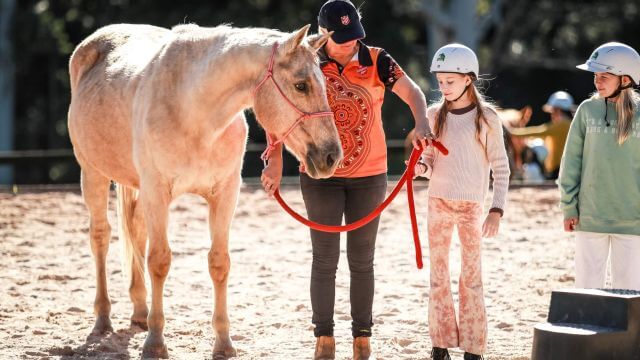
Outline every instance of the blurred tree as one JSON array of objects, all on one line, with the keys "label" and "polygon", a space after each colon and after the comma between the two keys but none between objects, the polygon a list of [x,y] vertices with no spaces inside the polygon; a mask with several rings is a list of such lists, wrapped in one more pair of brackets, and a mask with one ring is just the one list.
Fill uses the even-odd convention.
[{"label": "blurred tree", "polygon": [[[537,111],[549,94],[557,89],[566,89],[578,99],[584,98],[593,88],[590,76],[575,70],[575,64],[582,62],[598,44],[616,39],[639,49],[640,22],[637,21],[640,4],[626,0],[597,1],[593,0],[510,0],[379,0],[373,1],[353,0],[361,9],[367,36],[366,43],[385,48],[432,98],[436,91],[429,91],[428,67],[435,50],[445,42],[458,41],[476,45],[482,72],[496,78],[486,92],[504,107],[518,107],[531,103]],[[39,149],[70,148],[66,125],[66,113],[69,102],[68,59],[75,46],[99,27],[113,23],[146,23],[167,27],[182,23],[196,23],[202,26],[213,26],[224,23],[240,26],[266,27],[292,31],[308,23],[317,26],[316,15],[323,1],[315,0],[234,0],[203,1],[189,0],[181,2],[165,0],[23,0],[15,3],[15,13],[13,17],[13,58],[16,63],[14,141],[15,149]],[[26,164],[15,168],[15,180],[21,183],[78,182],[78,166],[72,161],[49,164]],[[413,126],[410,110],[395,96],[388,94],[383,111],[384,127],[389,139],[402,139]],[[256,154],[247,154],[244,175],[257,176],[261,166]],[[391,174],[402,170],[402,152],[390,152],[389,162]],[[264,133],[251,119],[250,140],[260,143],[264,142]],[[289,161],[288,174],[295,174],[295,162]],[[15,0],[0,0],[0,4],[13,4]],[[7,12],[2,9],[0,18],[7,18]]]},{"label": "blurred tree", "polygon": [[[640,48],[640,40],[636,35],[640,30],[640,23],[636,20],[640,11],[640,3],[623,0],[600,1],[592,0],[569,0],[565,1],[543,0],[534,1],[530,0],[410,0],[405,8],[408,16],[419,16],[424,18],[427,35],[428,52],[432,56],[436,49],[449,42],[460,42],[475,49],[479,57],[481,74],[496,81],[486,82],[487,93],[505,107],[521,107],[528,104],[534,105],[534,125],[547,119],[539,109],[553,91],[564,89],[575,95],[577,99],[584,99],[593,89],[590,76],[575,70],[575,65],[584,62],[594,48],[602,43],[615,40],[627,43],[636,49]],[[432,58],[428,57],[425,62],[427,67]]]},{"label": "blurred tree", "polygon": [[551,93],[558,90],[567,90],[579,102],[594,91],[591,75],[574,69],[576,65],[584,62],[595,48],[604,42],[619,41],[628,44],[636,49],[640,49],[640,40],[637,36],[640,31],[640,24],[637,20],[640,10],[640,3],[623,0],[596,1],[592,0],[571,0],[565,1],[543,0],[534,1],[522,0],[512,0],[503,4],[501,17],[505,20],[490,29],[479,50],[481,69],[497,77],[488,93],[506,106],[520,107],[527,104],[533,105],[534,115],[531,124],[537,124],[546,121],[547,117],[540,109]]},{"label": "blurred tree", "polygon": [[[456,42],[463,44],[477,52],[479,43],[485,36],[491,26],[499,23],[503,0],[484,1],[472,0],[452,0],[448,1],[438,0],[425,0],[419,12],[425,19],[426,30],[428,35],[428,54],[434,54],[440,47],[449,43]],[[431,84],[436,85],[435,77],[431,76]],[[431,59],[427,59],[429,64]]]},{"label": "blurred tree", "polygon": [[453,42],[462,43],[476,50],[481,41],[485,38],[488,31],[501,22],[503,0],[410,0],[394,3],[395,15],[405,17],[405,21],[409,20],[419,26],[426,46],[426,53],[430,54],[425,64],[427,68],[435,51],[443,45]]},{"label": "blurred tree", "polygon": [[[14,95],[14,64],[11,33],[11,27],[15,6],[15,0],[0,0],[0,151],[7,151],[13,149],[13,143]],[[0,166],[0,184],[8,184],[12,183],[13,177],[13,172],[10,166]]]},{"label": "blurred tree", "polygon": [[[167,27],[182,23],[196,23],[202,26],[213,26],[224,23],[245,27],[265,27],[291,31],[310,23],[315,30],[317,26],[317,13],[322,3],[315,0],[282,1],[272,0],[233,0],[176,2],[167,0],[57,0],[25,0],[18,3],[16,12],[14,42],[16,59],[20,59],[16,74],[16,149],[37,149],[70,148],[66,124],[66,113],[69,101],[68,59],[76,45],[99,27],[113,23],[146,23]],[[421,28],[420,18],[401,18],[393,0],[383,0],[361,6],[368,35],[367,42],[388,49],[415,79],[425,85],[421,58],[425,55],[423,31],[415,31]],[[78,167],[74,162],[69,161],[42,166],[24,165],[16,167],[16,177],[19,182],[43,183],[52,182],[78,182]],[[390,137],[403,137],[411,123],[410,111],[393,98],[384,110],[385,125]],[[253,152],[247,156],[245,175],[258,176],[261,164]],[[250,114],[250,141],[264,143],[264,134]],[[288,174],[295,173],[297,166],[294,161],[288,161]]]},{"label": "blurred tree", "polygon": [[572,0],[568,1],[541,0],[537,1],[516,0],[505,3],[503,16],[505,20],[486,41],[493,57],[491,63],[493,69],[497,70],[505,66],[529,67],[551,69],[573,69],[575,64],[583,62],[595,47],[605,42],[618,40],[637,48],[640,41],[637,36],[640,26],[637,20],[640,10],[640,3],[623,0],[597,1]]}]

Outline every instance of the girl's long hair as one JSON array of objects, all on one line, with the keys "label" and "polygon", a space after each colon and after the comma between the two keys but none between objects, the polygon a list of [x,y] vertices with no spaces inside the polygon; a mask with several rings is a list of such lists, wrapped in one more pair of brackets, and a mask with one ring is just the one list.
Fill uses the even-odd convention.
[{"label": "girl's long hair", "polygon": [[[634,115],[640,106],[640,94],[632,88],[628,88],[621,91],[615,104],[617,115],[617,123],[616,127],[618,144],[621,145],[628,139],[632,128]],[[591,96],[593,98],[602,99],[597,92]]]},{"label": "girl's long hair", "polygon": [[[489,127],[490,127],[485,115],[487,110],[497,113],[494,105],[489,101],[485,97],[474,84],[474,77],[471,73],[466,75],[470,76],[472,81],[467,91],[472,104],[476,105],[477,110],[475,119],[476,135],[477,141],[486,149],[486,145],[481,138],[481,132],[483,123]],[[450,101],[447,101],[443,95],[437,104],[436,118],[433,131],[436,138],[440,137],[444,131],[446,124],[447,115],[450,109]]]}]

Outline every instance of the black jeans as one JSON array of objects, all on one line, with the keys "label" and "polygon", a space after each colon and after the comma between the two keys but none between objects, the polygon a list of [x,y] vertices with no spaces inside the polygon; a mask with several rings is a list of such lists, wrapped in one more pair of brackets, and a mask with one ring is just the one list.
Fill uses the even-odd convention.
[{"label": "black jeans", "polygon": [[[313,221],[329,225],[342,225],[343,214],[346,223],[351,223],[367,215],[384,200],[387,186],[387,174],[356,178],[345,178],[313,179],[302,173],[300,177],[302,193],[309,218]],[[350,272],[350,296],[353,337],[364,336],[371,336],[372,318],[372,309],[374,290],[374,271],[373,266],[376,238],[379,221],[378,217],[365,226],[347,233],[347,255]],[[310,230],[313,254],[310,289],[313,314],[312,321],[315,326],[314,336],[333,336],[335,295],[335,280],[340,252],[340,234]]]}]

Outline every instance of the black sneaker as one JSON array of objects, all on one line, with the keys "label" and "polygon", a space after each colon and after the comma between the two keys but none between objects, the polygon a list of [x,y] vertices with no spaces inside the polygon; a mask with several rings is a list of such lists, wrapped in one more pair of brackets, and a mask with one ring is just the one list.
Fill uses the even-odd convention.
[{"label": "black sneaker", "polygon": [[465,352],[464,355],[464,360],[482,360],[484,359],[482,355],[478,355],[467,352]]},{"label": "black sneaker", "polygon": [[431,359],[436,360],[451,360],[451,358],[446,348],[443,348],[433,347],[431,353]]}]

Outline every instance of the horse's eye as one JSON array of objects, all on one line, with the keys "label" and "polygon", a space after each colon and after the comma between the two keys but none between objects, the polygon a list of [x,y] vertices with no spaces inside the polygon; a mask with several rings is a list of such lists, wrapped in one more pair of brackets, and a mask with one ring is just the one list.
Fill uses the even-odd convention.
[{"label": "horse's eye", "polygon": [[303,92],[307,90],[307,87],[305,83],[297,83],[296,82],[295,87],[298,91]]}]

